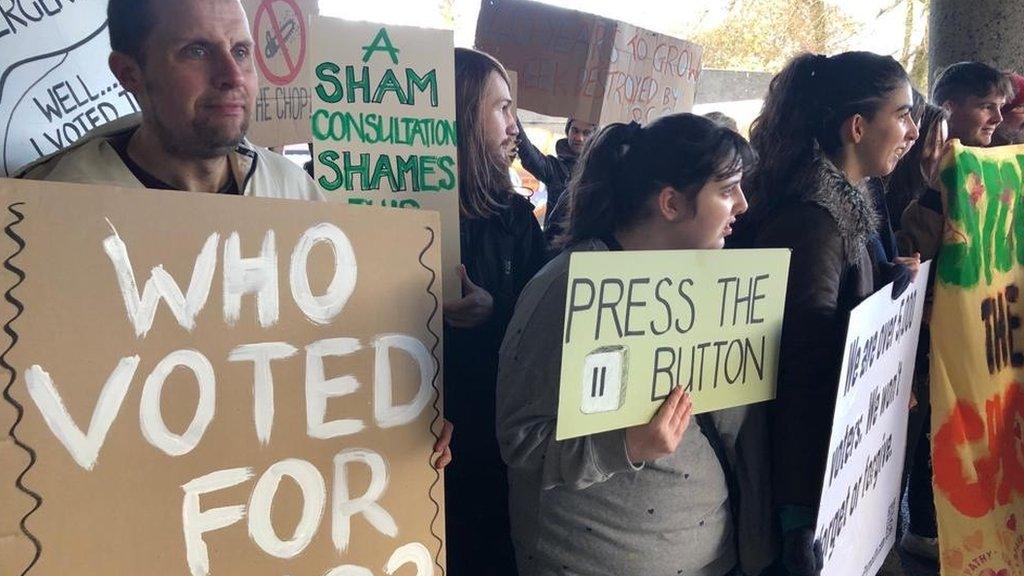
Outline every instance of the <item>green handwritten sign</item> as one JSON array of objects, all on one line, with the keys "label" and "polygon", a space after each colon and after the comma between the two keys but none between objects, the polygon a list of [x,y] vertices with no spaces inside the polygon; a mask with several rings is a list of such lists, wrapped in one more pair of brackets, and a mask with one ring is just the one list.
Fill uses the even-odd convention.
[{"label": "green handwritten sign", "polygon": [[1024,204],[1021,200],[1024,165],[1024,146],[1001,147],[986,149],[965,147],[957,143],[944,161],[941,175],[946,209],[948,241],[944,241],[938,261],[938,274],[940,281],[965,288],[975,288],[983,277],[988,287],[993,284],[993,272],[999,273],[1008,272],[1012,267],[1024,265]]},{"label": "green handwritten sign", "polygon": [[774,399],[790,254],[788,250],[583,252],[572,255],[566,303],[559,409],[556,437],[560,440],[647,423],[673,388],[682,385],[693,397],[694,414]]},{"label": "green handwritten sign", "polygon": [[313,108],[310,121],[314,147],[314,177],[327,196],[353,205],[436,210],[441,215],[444,289],[449,296],[458,297],[462,294],[454,268],[460,262],[457,148],[454,77],[454,47],[452,31],[348,21],[318,16],[312,20]]}]

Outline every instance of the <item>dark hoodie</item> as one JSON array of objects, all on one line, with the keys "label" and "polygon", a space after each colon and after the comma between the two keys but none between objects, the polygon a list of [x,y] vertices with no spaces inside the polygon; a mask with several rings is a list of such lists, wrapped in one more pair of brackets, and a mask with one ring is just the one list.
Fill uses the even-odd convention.
[{"label": "dark hoodie", "polygon": [[519,139],[519,154],[523,167],[546,185],[548,191],[546,216],[544,222],[545,234],[550,242],[553,238],[547,233],[556,207],[567,186],[577,161],[577,157],[566,138],[559,139],[556,144],[556,156],[545,155],[530,142],[525,132],[521,129]]}]

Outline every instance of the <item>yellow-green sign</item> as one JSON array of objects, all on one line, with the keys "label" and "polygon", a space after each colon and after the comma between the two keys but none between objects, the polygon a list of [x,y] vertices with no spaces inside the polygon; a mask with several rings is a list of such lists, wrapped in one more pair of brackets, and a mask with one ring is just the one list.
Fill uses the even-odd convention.
[{"label": "yellow-green sign", "polygon": [[693,396],[694,414],[774,399],[790,254],[789,250],[770,250],[602,252],[572,254],[566,303],[559,410],[556,437],[560,440],[647,423],[674,387],[682,386]]},{"label": "yellow-green sign", "polygon": [[933,478],[943,576],[1024,575],[1024,460],[1022,456],[1024,409],[1024,335],[1022,330],[1024,265],[1024,146],[985,148],[966,147],[957,143],[946,157],[942,169],[944,228],[931,315],[931,354],[930,375]]}]

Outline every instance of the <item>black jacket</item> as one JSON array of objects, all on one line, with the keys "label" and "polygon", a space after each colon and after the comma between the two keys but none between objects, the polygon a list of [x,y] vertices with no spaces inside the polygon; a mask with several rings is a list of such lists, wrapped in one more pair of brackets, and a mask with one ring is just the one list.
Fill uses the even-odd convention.
[{"label": "black jacket", "polygon": [[452,445],[455,458],[445,472],[445,486],[447,506],[448,564],[451,574],[477,574],[483,566],[492,566],[490,574],[513,576],[516,572],[514,554],[509,534],[506,469],[500,455],[496,438],[495,415],[498,351],[518,297],[526,284],[545,263],[547,246],[529,202],[518,194],[511,194],[506,207],[497,215],[482,219],[461,218],[461,256],[471,281],[487,290],[493,298],[493,312],[489,320],[479,327],[468,329],[445,328],[444,351],[444,393],[445,415],[455,426]]},{"label": "black jacket", "polygon": [[824,474],[849,312],[874,291],[875,264],[869,252],[869,241],[877,234],[878,218],[870,192],[864,187],[855,187],[829,162],[821,159],[794,182],[799,192],[759,220],[754,245],[758,247],[792,249],[782,340],[777,398],[772,411],[772,459],[773,487],[777,505],[801,505],[817,509]]},{"label": "black jacket", "polygon": [[[556,142],[556,156],[545,155],[530,142],[525,132],[521,130],[519,138],[519,154],[523,167],[547,186],[547,210],[544,222],[545,231],[549,228],[555,209],[567,186],[577,161],[577,157],[570,147],[567,139],[563,138]],[[547,235],[550,242],[552,235]]]},{"label": "black jacket", "polygon": [[546,262],[547,246],[529,201],[514,193],[500,214],[484,219],[460,219],[462,260],[472,281],[487,290],[493,298],[494,308],[491,318],[481,326],[470,329],[445,328],[445,414],[456,426],[456,442],[460,460],[465,462],[478,458],[492,459],[500,463],[494,430],[495,391],[499,348],[519,295],[526,284]]},{"label": "black jacket", "polygon": [[[544,234],[549,244],[554,245],[556,241],[565,231],[568,223],[570,194],[563,193],[553,207],[549,207],[546,217],[546,222]],[[552,257],[556,254],[552,253]]]}]

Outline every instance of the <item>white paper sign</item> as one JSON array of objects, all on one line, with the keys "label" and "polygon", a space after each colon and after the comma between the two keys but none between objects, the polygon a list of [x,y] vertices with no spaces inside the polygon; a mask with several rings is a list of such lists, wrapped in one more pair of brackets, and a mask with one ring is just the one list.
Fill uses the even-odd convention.
[{"label": "white paper sign", "polygon": [[0,177],[12,174],[24,165],[65,148],[94,128],[138,110],[135,101],[118,83],[108,68],[110,49],[106,18],[107,0],[79,0],[75,2],[0,2],[0,107]]},{"label": "white paper sign", "polygon": [[892,285],[887,286],[852,310],[848,327],[824,481],[815,534],[822,547],[824,560],[823,576],[864,576],[876,574],[895,541],[912,381],[930,263],[924,263],[915,280],[897,300],[891,299]]}]

